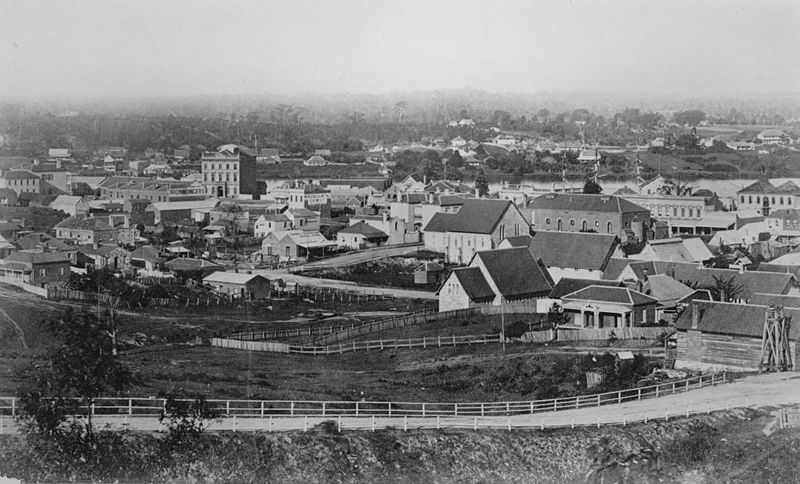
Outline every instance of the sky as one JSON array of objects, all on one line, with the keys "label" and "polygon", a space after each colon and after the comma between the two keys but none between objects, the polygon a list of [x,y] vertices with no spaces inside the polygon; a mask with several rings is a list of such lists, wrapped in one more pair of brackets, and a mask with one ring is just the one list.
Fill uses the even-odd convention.
[{"label": "sky", "polygon": [[101,97],[173,96],[231,94],[323,95],[381,93],[471,88],[496,92],[637,92],[672,95],[739,95],[797,93],[800,89],[800,0],[442,0],[123,0],[0,0],[0,96]]}]

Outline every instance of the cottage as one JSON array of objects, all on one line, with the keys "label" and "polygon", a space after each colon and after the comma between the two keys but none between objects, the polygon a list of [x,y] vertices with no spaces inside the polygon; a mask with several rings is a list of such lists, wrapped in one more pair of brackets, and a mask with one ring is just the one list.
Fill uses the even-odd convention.
[{"label": "cottage", "polygon": [[104,221],[98,218],[73,216],[66,219],[54,226],[55,236],[60,240],[72,242],[76,244],[87,244],[91,245],[105,243],[109,243],[116,244],[119,231]]},{"label": "cottage", "polygon": [[291,207],[284,212],[284,214],[289,220],[291,224],[291,228],[295,230],[318,231],[320,230],[320,220],[321,218],[319,213],[303,207]]},{"label": "cottage", "polygon": [[626,287],[613,287],[598,285],[592,285],[561,297],[563,311],[571,320],[572,324],[584,328],[613,328],[634,327],[656,322],[656,313],[657,299]]},{"label": "cottage", "polygon": [[124,248],[113,245],[100,245],[96,247],[89,246],[78,248],[78,257],[84,256],[86,260],[85,267],[91,267],[95,269],[107,268],[115,271],[125,269],[130,266],[130,261],[131,253]]},{"label": "cottage", "polygon": [[66,278],[70,273],[70,259],[65,253],[57,252],[16,251],[0,261],[0,278],[13,282],[22,282],[38,286],[42,286],[48,283],[58,282]]},{"label": "cottage", "polygon": [[270,259],[276,256],[282,261],[294,261],[304,259],[314,255],[318,256],[322,256],[329,252],[337,245],[336,242],[327,240],[323,235],[318,232],[295,230],[283,232],[271,232],[263,239],[261,253],[264,258]]},{"label": "cottage", "polygon": [[[719,302],[695,302],[684,311],[676,322],[677,355],[675,364],[677,368],[701,369],[707,371],[731,370],[738,371],[760,370],[765,320],[769,306],[748,304],[734,304]],[[794,323],[800,319],[800,310],[793,308],[783,308],[782,314],[788,324],[787,334],[789,345],[789,369],[797,370],[798,358],[798,341],[800,337],[800,325]]]},{"label": "cottage", "polygon": [[685,239],[677,238],[670,239],[652,240],[648,242],[640,253],[631,255],[631,258],[639,260],[652,260],[682,262],[704,262],[713,258],[713,255],[701,238],[689,238]]},{"label": "cottage", "polygon": [[83,198],[79,196],[60,195],[50,204],[50,208],[61,211],[71,216],[84,216],[88,214],[90,208],[88,203]]},{"label": "cottage", "polygon": [[364,221],[359,222],[339,230],[337,234],[337,245],[355,250],[364,249],[370,247],[375,247],[386,244],[387,240],[389,239],[389,235],[382,231],[369,225]]},{"label": "cottage", "polygon": [[468,308],[483,304],[489,304],[498,306],[543,298],[549,296],[554,284],[542,262],[535,259],[527,248],[511,248],[478,252],[473,257],[468,267],[453,270],[438,291],[439,301],[439,311]]},{"label": "cottage", "polygon": [[270,281],[261,275],[218,271],[210,274],[203,278],[203,283],[208,286],[218,293],[232,298],[253,299],[262,299],[269,298],[270,294]]},{"label": "cottage", "polygon": [[412,243],[416,243],[420,241],[420,234],[416,229],[414,222],[406,222],[398,217],[391,217],[388,213],[384,212],[378,215],[361,215],[350,217],[350,225],[352,226],[361,222],[388,235],[388,239],[384,242],[389,245]]},{"label": "cottage", "polygon": [[131,266],[148,271],[159,271],[165,259],[161,257],[160,251],[155,246],[150,245],[148,246],[141,246],[135,249],[130,255],[130,262]]},{"label": "cottage", "polygon": [[283,213],[278,213],[274,214],[264,214],[259,216],[254,225],[254,235],[257,237],[264,237],[269,233],[278,231],[281,232],[286,231],[291,229],[291,220]]}]

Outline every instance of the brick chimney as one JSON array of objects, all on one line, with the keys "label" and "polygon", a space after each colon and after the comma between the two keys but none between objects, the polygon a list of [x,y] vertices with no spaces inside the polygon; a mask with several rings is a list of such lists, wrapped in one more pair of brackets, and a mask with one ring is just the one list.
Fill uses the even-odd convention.
[{"label": "brick chimney", "polygon": [[692,319],[691,324],[691,329],[699,329],[699,322],[701,317],[700,306],[698,302],[692,302],[690,307]]}]

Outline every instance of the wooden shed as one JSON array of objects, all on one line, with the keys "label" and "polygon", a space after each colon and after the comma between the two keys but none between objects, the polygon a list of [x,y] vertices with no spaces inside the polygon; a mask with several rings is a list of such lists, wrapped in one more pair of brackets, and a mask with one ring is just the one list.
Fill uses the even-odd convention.
[{"label": "wooden shed", "polygon": [[[696,301],[689,305],[676,322],[677,352],[675,367],[708,370],[759,370],[762,359],[762,345],[765,321],[768,306],[760,305]],[[788,326],[789,354],[791,359],[789,369],[798,370],[798,341],[800,337],[800,309],[793,309],[784,308],[782,312]]]},{"label": "wooden shed", "polygon": [[443,273],[444,267],[440,264],[436,262],[427,261],[416,267],[414,271],[414,283],[421,285],[433,285],[438,284],[439,280]]},{"label": "wooden shed", "polygon": [[203,283],[209,286],[217,293],[235,298],[255,299],[268,298],[270,295],[270,281],[261,275],[218,271],[207,276],[203,279]]}]

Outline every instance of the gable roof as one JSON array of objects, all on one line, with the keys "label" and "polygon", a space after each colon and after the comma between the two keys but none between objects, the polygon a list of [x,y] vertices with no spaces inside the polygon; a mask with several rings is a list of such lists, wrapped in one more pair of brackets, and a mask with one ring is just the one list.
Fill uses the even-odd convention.
[{"label": "gable roof", "polygon": [[738,193],[770,193],[775,190],[775,186],[766,180],[760,180],[755,182],[740,190]]},{"label": "gable roof", "polygon": [[535,259],[527,248],[510,248],[478,252],[469,266],[474,267],[476,259],[480,259],[502,296],[508,300],[525,299],[544,294],[549,294],[553,287],[554,283],[546,269],[540,262]]},{"label": "gable roof", "polygon": [[12,179],[39,179],[39,176],[34,174],[29,171],[23,170],[14,170],[12,171],[8,171],[3,174],[2,177],[9,180]]},{"label": "gable roof", "polygon": [[618,243],[616,235],[574,232],[537,231],[533,236],[529,246],[534,256],[541,259],[547,267],[560,267],[591,270],[604,270],[617,247]]},{"label": "gable roof", "polygon": [[213,269],[222,268],[222,266],[213,262],[204,259],[181,257],[179,257],[165,263],[165,267],[173,271],[194,271],[206,269]]},{"label": "gable roof", "polygon": [[699,267],[695,264],[690,263],[656,261],[652,263],[656,273],[665,274],[690,286],[696,286],[700,288],[716,286],[715,277],[727,280],[733,278],[733,283],[742,286],[737,298],[747,300],[756,292],[782,294],[788,291],[794,278],[793,274],[755,271],[748,271],[740,272],[736,270]]},{"label": "gable roof", "polygon": [[630,256],[635,259],[645,259],[650,255],[655,256],[655,260],[689,262],[699,262],[714,258],[711,252],[700,238],[691,238],[687,239],[671,238],[672,239],[649,240],[645,249],[641,254]]},{"label": "gable roof", "polygon": [[624,287],[624,284],[620,281],[608,281],[573,278],[561,278],[555,285],[549,296],[551,299],[559,299],[566,295],[573,293],[581,289],[594,285],[614,287]]},{"label": "gable roof", "polygon": [[141,246],[135,249],[131,254],[131,259],[145,260],[151,262],[159,262],[164,259],[160,255],[160,251],[155,247],[151,245],[147,245],[145,246]]},{"label": "gable roof", "polygon": [[17,239],[15,243],[21,250],[38,249],[42,249],[46,245],[51,249],[58,251],[72,251],[77,249],[69,244],[46,233],[36,232],[37,233],[32,233]]},{"label": "gable roof", "polygon": [[661,303],[667,303],[669,304],[676,303],[687,296],[695,292],[695,290],[680,282],[664,274],[656,274],[649,277],[643,287],[642,292],[656,299]]},{"label": "gable roof", "polygon": [[626,287],[614,287],[599,285],[592,285],[562,297],[562,299],[606,302],[611,303],[629,305],[633,306],[656,303],[657,299]]},{"label": "gable roof", "polygon": [[258,274],[237,273],[233,272],[217,271],[203,278],[203,282],[207,283],[211,282],[237,284],[246,284],[252,281],[252,280],[260,278],[266,280],[268,280],[262,276]]},{"label": "gable roof", "polygon": [[362,235],[366,238],[389,238],[388,234],[387,234],[380,230],[369,225],[365,221],[361,221],[356,223],[338,231],[338,233],[353,234],[358,234]]},{"label": "gable roof", "polygon": [[580,194],[570,193],[566,194],[558,193],[549,193],[540,196],[531,201],[528,207],[535,210],[540,209],[566,210],[584,212],[628,213],[641,212],[650,212],[648,209],[635,204],[621,197],[612,195],[594,194]]},{"label": "gable roof", "polygon": [[776,294],[754,293],[749,302],[750,304],[757,305],[762,305],[766,306],[771,305],[795,308],[800,308],[800,296]]},{"label": "gable roof", "polygon": [[492,301],[495,297],[495,294],[479,268],[474,267],[468,268],[460,268],[452,271],[452,275],[457,278],[460,284],[471,301],[480,303]]},{"label": "gable roof", "polygon": [[70,261],[69,257],[65,254],[61,252],[49,252],[27,251],[18,251],[10,254],[2,260],[5,263],[16,263],[28,265],[56,263],[69,263]]},{"label": "gable roof", "polygon": [[[685,310],[677,320],[674,327],[679,330],[687,330],[692,329],[693,310],[700,310],[701,313],[698,320],[698,329],[703,332],[751,337],[760,339],[763,335],[764,318],[768,306],[749,304],[738,304],[718,302],[697,302]],[[789,323],[789,338],[795,340],[800,339],[800,325],[795,323],[800,320],[800,310],[793,308],[784,308],[784,316],[791,318],[793,324]]]},{"label": "gable roof", "polygon": [[51,203],[51,207],[54,205],[68,204],[71,205],[77,204],[83,200],[83,198],[79,196],[64,195],[60,195]]},{"label": "gable roof", "polygon": [[54,225],[56,229],[82,230],[101,231],[111,231],[115,229],[101,219],[89,217],[80,217],[72,216]]},{"label": "gable roof", "polygon": [[435,214],[424,231],[439,232],[453,232],[468,233],[491,234],[506,212],[515,205],[510,201],[504,200],[466,199],[458,212],[454,214]]},{"label": "gable roof", "polygon": [[532,235],[522,235],[518,236],[507,237],[504,242],[511,247],[529,247],[533,239]]}]

